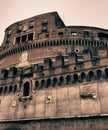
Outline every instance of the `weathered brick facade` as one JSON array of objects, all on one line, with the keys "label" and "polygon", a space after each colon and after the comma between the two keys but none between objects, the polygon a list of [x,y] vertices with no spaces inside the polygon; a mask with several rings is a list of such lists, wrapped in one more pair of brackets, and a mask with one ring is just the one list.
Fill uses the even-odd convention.
[{"label": "weathered brick facade", "polygon": [[108,30],[93,27],[77,26],[65,26],[65,25],[57,13],[58,12],[53,12],[26,19],[13,24],[6,29],[4,39],[2,44],[0,48],[0,128],[4,130],[13,128],[17,130],[45,130],[58,130],[56,129],[65,130],[108,130],[108,125],[107,120],[108,116]]}]

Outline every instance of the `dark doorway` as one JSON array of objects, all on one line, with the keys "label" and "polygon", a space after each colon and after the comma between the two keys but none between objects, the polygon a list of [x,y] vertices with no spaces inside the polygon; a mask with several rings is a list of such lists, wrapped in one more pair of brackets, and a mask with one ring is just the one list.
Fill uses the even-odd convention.
[{"label": "dark doorway", "polygon": [[30,87],[30,83],[29,82],[25,82],[24,85],[23,92],[23,96],[29,96]]}]

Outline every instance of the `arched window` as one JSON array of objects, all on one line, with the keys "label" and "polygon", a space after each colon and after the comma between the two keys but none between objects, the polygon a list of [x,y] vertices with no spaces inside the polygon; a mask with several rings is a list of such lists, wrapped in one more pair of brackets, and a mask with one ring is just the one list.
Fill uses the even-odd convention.
[{"label": "arched window", "polygon": [[14,68],[13,71],[13,75],[14,77],[17,73],[17,68]]},{"label": "arched window", "polygon": [[14,85],[13,88],[13,92],[16,92],[17,90],[17,85]]},{"label": "arched window", "polygon": [[41,87],[43,88],[45,85],[45,80],[41,80]]},{"label": "arched window", "polygon": [[106,68],[105,71],[106,78],[108,78],[108,68]]},{"label": "arched window", "polygon": [[56,45],[59,45],[59,41],[55,42],[58,44]]},{"label": "arched window", "polygon": [[9,86],[9,93],[13,92],[12,91],[12,86],[13,85]]},{"label": "arched window", "polygon": [[79,75],[75,74],[73,75],[74,81],[74,83],[77,83],[79,81],[78,76]]},{"label": "arched window", "polygon": [[[62,39],[62,44],[65,45],[66,44],[64,39],[63,41]],[[68,42],[67,43],[68,45]]]},{"label": "arched window", "polygon": [[2,94],[3,90],[2,86],[0,89],[0,94]]},{"label": "arched window", "polygon": [[51,84],[51,79],[47,79],[46,83],[46,87],[49,87]]},{"label": "arched window", "polygon": [[56,86],[57,84],[57,78],[54,78],[53,81],[53,86]]},{"label": "arched window", "polygon": [[25,82],[23,88],[23,96],[29,96],[30,87],[30,83],[29,82]]},{"label": "arched window", "polygon": [[102,77],[102,71],[101,70],[97,70],[97,79],[101,79]]},{"label": "arched window", "polygon": [[8,71],[9,70],[5,69],[1,71],[3,72],[1,73],[4,73],[4,78],[7,78],[8,76]]},{"label": "arched window", "polygon": [[[71,45],[71,40],[69,40],[69,45]],[[67,41],[68,41],[68,40],[67,39]],[[68,43],[67,42],[67,44],[68,44]]]},{"label": "arched window", "polygon": [[37,43],[36,46],[37,49],[39,47]]},{"label": "arched window", "polygon": [[64,44],[63,43],[60,39],[60,45]]},{"label": "arched window", "polygon": [[59,36],[63,36],[65,34],[63,32],[59,32],[58,34]]},{"label": "arched window", "polygon": [[81,74],[81,81],[84,82],[82,81],[86,80],[86,75],[83,71]]},{"label": "arched window", "polygon": [[88,75],[89,79],[89,81],[92,81],[94,78],[94,74],[91,70]]},{"label": "arched window", "polygon": [[35,89],[38,89],[39,87],[39,82],[37,80],[35,83]]},{"label": "arched window", "polygon": [[44,47],[44,43],[42,42],[41,46],[42,44],[42,47]]},{"label": "arched window", "polygon": [[7,93],[8,87],[6,85],[4,88],[4,93]]},{"label": "arched window", "polygon": [[76,45],[78,45],[78,40],[76,40]]},{"label": "arched window", "polygon": [[59,80],[61,86],[64,82],[64,79],[62,75],[59,79]]},{"label": "arched window", "polygon": [[66,84],[69,84],[71,80],[71,76],[69,75],[67,75],[66,78]]},{"label": "arched window", "polygon": [[39,47],[41,47],[41,43],[39,43]]}]

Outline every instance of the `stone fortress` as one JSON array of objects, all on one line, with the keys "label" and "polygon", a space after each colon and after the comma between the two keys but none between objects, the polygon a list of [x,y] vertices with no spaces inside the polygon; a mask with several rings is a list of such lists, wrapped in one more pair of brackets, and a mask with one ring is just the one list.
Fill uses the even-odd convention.
[{"label": "stone fortress", "polygon": [[65,26],[65,25],[59,16],[57,12],[51,12],[26,19],[15,23],[11,25],[5,30],[5,34],[3,42],[0,48],[0,130],[68,130],[108,130],[108,62],[108,30],[100,28],[95,27],[81,26]]}]

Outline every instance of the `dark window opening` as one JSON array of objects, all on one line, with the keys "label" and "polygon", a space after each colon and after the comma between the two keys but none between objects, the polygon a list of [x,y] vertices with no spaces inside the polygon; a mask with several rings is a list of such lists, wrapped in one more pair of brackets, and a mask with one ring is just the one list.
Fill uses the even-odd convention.
[{"label": "dark window opening", "polygon": [[47,32],[47,27],[42,27],[42,32]]},{"label": "dark window opening", "polygon": [[7,78],[8,76],[8,70],[4,70],[4,78]]},{"label": "dark window opening", "polygon": [[13,92],[12,91],[12,84],[9,88],[9,93]]},{"label": "dark window opening", "polygon": [[91,70],[89,73],[89,81],[92,81],[94,78],[94,74]]},{"label": "dark window opening", "polygon": [[22,26],[19,26],[17,30],[17,33],[20,33],[22,30]]},{"label": "dark window opening", "polygon": [[78,76],[79,75],[75,74],[73,75],[74,81],[74,83],[77,83],[79,81]]},{"label": "dark window opening", "polygon": [[33,40],[33,33],[29,33],[31,34],[28,34],[28,41],[31,40]]},{"label": "dark window opening", "polygon": [[98,37],[102,40],[103,39],[108,39],[108,34],[104,33],[98,33]]},{"label": "dark window opening", "polygon": [[53,81],[53,86],[56,86],[57,82],[57,78],[54,78]]},{"label": "dark window opening", "polygon": [[28,35],[23,35],[22,38],[22,42],[26,42],[27,36]]},{"label": "dark window opening", "polygon": [[41,83],[41,87],[44,87],[45,85],[45,80],[42,80]]},{"label": "dark window opening", "polygon": [[52,61],[53,60],[49,59],[49,68],[52,68],[53,64],[52,65]]},{"label": "dark window opening", "polygon": [[85,31],[83,32],[85,37],[89,37],[90,36],[90,32],[89,31]]},{"label": "dark window opening", "polygon": [[44,18],[42,22],[42,26],[43,24],[44,26],[48,24],[48,22],[47,18]]},{"label": "dark window opening", "polygon": [[37,72],[42,72],[44,68],[43,69],[43,65],[42,67],[41,65],[37,67]]},{"label": "dark window opening", "polygon": [[39,82],[37,80],[35,83],[35,89],[38,89],[39,87]]},{"label": "dark window opening", "polygon": [[105,69],[106,78],[108,78],[108,68]]},{"label": "dark window opening", "polygon": [[50,58],[46,58],[44,61],[46,65],[47,64],[49,68],[53,68],[52,67],[53,64],[51,59]]},{"label": "dark window opening", "polygon": [[47,79],[46,87],[49,87],[51,84],[51,79]]},{"label": "dark window opening", "polygon": [[14,85],[13,90],[13,92],[16,92],[17,90],[17,85]]},{"label": "dark window opening", "polygon": [[7,86],[5,86],[4,91],[4,93],[7,93]]},{"label": "dark window opening", "polygon": [[64,62],[64,57],[62,55],[61,59],[62,63],[62,65],[63,67],[65,63]]},{"label": "dark window opening", "polygon": [[97,48],[93,48],[92,51],[92,55],[94,56],[98,56],[98,53]]},{"label": "dark window opening", "polygon": [[102,71],[101,70],[97,70],[97,78],[100,79],[102,78]]},{"label": "dark window opening", "polygon": [[74,71],[75,70],[78,68],[74,67]]},{"label": "dark window opening", "polygon": [[49,37],[49,34],[46,34],[45,37]]},{"label": "dark window opening", "polygon": [[82,83],[85,79],[86,81],[86,75],[83,71],[83,73],[81,73],[81,77]]},{"label": "dark window opening", "polygon": [[61,86],[64,82],[64,78],[61,76],[59,80],[60,80],[60,84]]},{"label": "dark window opening", "polygon": [[16,41],[15,42],[16,44],[20,43],[20,37],[16,37]]},{"label": "dark window opening", "polygon": [[59,32],[58,34],[59,36],[63,36],[64,33],[63,32]]},{"label": "dark window opening", "polygon": [[79,51],[79,49],[76,49],[75,52],[78,53]]},{"label": "dark window opening", "polygon": [[69,75],[67,75],[66,78],[66,84],[69,84],[71,80],[71,76]]},{"label": "dark window opening", "polygon": [[3,90],[2,86],[0,89],[0,94],[2,94]]},{"label": "dark window opening", "polygon": [[17,68],[14,68],[13,72],[13,76],[16,76],[17,72]]},{"label": "dark window opening", "polygon": [[29,82],[25,82],[24,85],[23,92],[23,96],[29,96],[30,87],[30,83]]},{"label": "dark window opening", "polygon": [[34,23],[32,21],[29,25],[29,29],[33,29],[34,27]]}]

